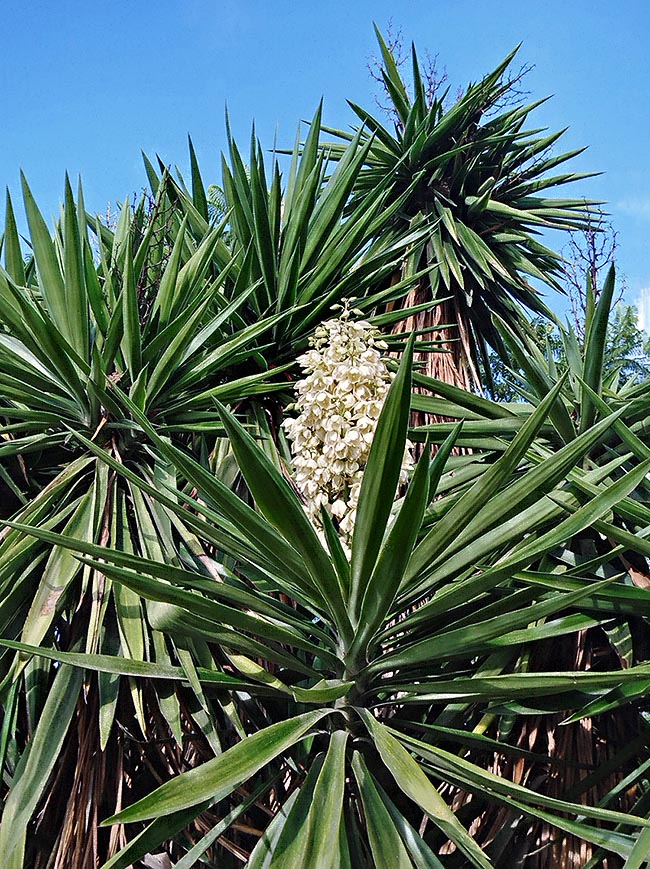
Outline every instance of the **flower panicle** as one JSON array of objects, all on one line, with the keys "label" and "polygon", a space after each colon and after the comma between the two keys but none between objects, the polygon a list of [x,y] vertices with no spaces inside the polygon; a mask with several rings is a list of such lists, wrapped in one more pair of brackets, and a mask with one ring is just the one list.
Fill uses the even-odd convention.
[{"label": "flower panicle", "polygon": [[[324,322],[317,328],[308,351],[297,359],[305,375],[295,386],[297,417],[286,419],[283,424],[291,444],[298,489],[305,499],[307,512],[315,526],[321,530],[321,507],[333,518],[345,548],[349,546],[354,525],[363,472],[366,465],[379,416],[393,376],[382,357],[382,351],[387,349],[380,332],[365,320],[354,320],[350,315],[358,313],[349,307],[352,300],[345,300],[338,316]],[[413,461],[408,443],[402,466],[402,483],[406,482]]]}]

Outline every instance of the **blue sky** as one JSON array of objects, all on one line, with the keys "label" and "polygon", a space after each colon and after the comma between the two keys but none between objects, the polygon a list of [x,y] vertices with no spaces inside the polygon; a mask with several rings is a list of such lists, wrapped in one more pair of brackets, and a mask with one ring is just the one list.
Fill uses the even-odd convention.
[{"label": "blue sky", "polygon": [[418,48],[436,54],[454,86],[463,86],[487,73],[520,41],[520,62],[536,65],[525,81],[531,100],[551,94],[555,97],[536,112],[538,124],[554,130],[568,126],[561,150],[589,145],[587,152],[573,162],[576,171],[600,171],[605,174],[573,186],[573,195],[607,200],[619,241],[618,269],[627,279],[627,299],[633,303],[641,288],[650,286],[650,52],[650,3],[638,0],[567,0],[528,4],[515,0],[359,0],[345,3],[266,0],[158,0],[157,4],[128,0],[94,3],[72,0],[4,1],[1,64],[3,130],[0,139],[0,180],[9,187],[19,211],[19,170],[23,168],[46,218],[56,213],[62,195],[64,172],[82,176],[88,208],[100,212],[145,186],[140,150],[183,168],[187,165],[187,133],[192,136],[205,180],[219,182],[220,151],[225,147],[224,108],[227,101],[235,137],[245,147],[253,119],[264,146],[292,145],[298,120],[311,117],[321,95],[325,101],[325,122],[341,128],[353,122],[345,98],[372,107],[376,87],[366,67],[376,49],[372,21],[385,30],[391,19]]}]

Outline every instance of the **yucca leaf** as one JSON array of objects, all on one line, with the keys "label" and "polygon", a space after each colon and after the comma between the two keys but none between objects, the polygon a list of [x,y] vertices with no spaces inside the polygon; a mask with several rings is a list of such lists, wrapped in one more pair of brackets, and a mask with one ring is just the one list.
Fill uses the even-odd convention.
[{"label": "yucca leaf", "polygon": [[194,205],[206,222],[209,220],[207,198],[191,137],[188,136],[192,184],[192,197]]},{"label": "yucca leaf", "polygon": [[89,361],[88,297],[86,292],[85,271],[83,263],[83,241],[77,221],[77,214],[69,179],[66,174],[65,189],[65,200],[63,218],[64,274],[65,290],[65,300],[69,325],[69,341],[79,356],[85,361]]},{"label": "yucca leaf", "polygon": [[[197,814],[197,807],[190,807],[157,819],[150,823],[123,848],[116,854],[102,865],[101,869],[129,869],[137,861],[151,853],[161,844],[170,841],[193,821]],[[212,801],[206,801],[199,809],[203,810],[208,809]]]},{"label": "yucca leaf", "polygon": [[[592,316],[588,318],[586,325],[583,378],[588,387],[599,396],[601,391],[603,364],[603,357],[607,334],[607,328],[615,286],[615,270],[613,264],[609,270],[596,306]],[[581,432],[594,423],[596,408],[588,392],[583,392],[580,420],[580,428]]]},{"label": "yucca leaf", "polygon": [[306,777],[300,786],[294,790],[278,809],[263,834],[259,839],[249,858],[247,869],[270,869],[274,857],[278,852],[282,854],[284,849],[280,843],[283,839],[291,845],[297,838],[296,832],[304,827],[305,819],[310,807],[314,788],[322,767],[325,755],[321,753],[314,758]]},{"label": "yucca leaf", "polygon": [[422,521],[425,509],[429,501],[429,484],[430,446],[427,442],[409,485],[406,495],[383,544],[363,596],[357,629],[353,643],[348,653],[348,658],[351,663],[359,653],[366,651],[366,646],[382,623],[390,609],[403,577],[403,572],[410,558]]},{"label": "yucca leaf", "polygon": [[62,665],[57,671],[40,716],[37,728],[23,753],[14,775],[11,790],[5,801],[0,828],[0,853],[4,855],[3,859],[8,859],[13,852],[39,803],[43,799],[50,776],[58,757],[77,703],[83,675],[79,669]]},{"label": "yucca leaf", "polygon": [[[210,830],[175,864],[174,869],[191,869],[204,854],[207,849],[236,822],[239,817],[243,814],[271,788],[279,776],[274,777],[260,783],[237,807],[233,809]],[[103,869],[110,869],[106,865]],[[121,869],[117,865],[114,869]]]},{"label": "yucca leaf", "polygon": [[130,240],[127,236],[124,246],[123,256],[124,268],[124,277],[121,296],[123,334],[119,344],[132,380],[135,380],[140,372],[142,364],[142,352],[139,307]]},{"label": "yucca leaf", "polygon": [[490,500],[510,477],[529,447],[547,417],[550,408],[561,391],[562,383],[560,381],[527,420],[501,458],[487,469],[485,473],[432,530],[417,547],[409,564],[407,576],[404,581],[405,585],[426,567],[447,544],[457,536],[459,529],[464,529],[483,504]]},{"label": "yucca leaf", "polygon": [[[156,662],[103,654],[90,654],[75,652],[68,652],[0,639],[1,646],[54,661],[58,661],[73,667],[104,673],[153,679],[187,681],[188,677],[182,668],[161,664]],[[199,677],[206,683],[239,689],[251,688],[250,682],[238,678],[226,673],[215,672],[199,668]]]},{"label": "yucca leaf", "polygon": [[394,825],[399,832],[417,869],[444,869],[443,865],[430,848],[408,822],[388,797],[384,789],[377,785],[378,792],[391,818]]},{"label": "yucca leaf", "polygon": [[21,174],[24,204],[30,232],[30,236],[39,279],[39,286],[46,302],[49,312],[59,331],[70,341],[71,339],[64,281],[51,235],[37,206],[25,177]]},{"label": "yucca leaf", "polygon": [[379,869],[412,869],[412,864],[400,836],[369,772],[360,752],[355,752],[352,761],[355,778],[357,782],[363,806],[368,832],[368,836],[375,866]]},{"label": "yucca leaf", "polygon": [[269,869],[280,869],[284,866],[294,866],[298,869],[309,869],[314,866],[332,869],[338,865],[337,853],[332,844],[337,841],[342,820],[342,809],[345,779],[345,751],[347,736],[346,731],[335,731],[330,737],[328,750],[313,786],[307,789],[305,796],[310,792],[309,802],[300,795],[289,814],[269,862]]},{"label": "yucca leaf", "polygon": [[350,622],[343,598],[339,580],[328,555],[323,548],[298,499],[285,480],[258,447],[234,416],[219,405],[220,415],[229,437],[239,465],[258,507],[270,523],[276,527],[287,541],[291,541],[303,558],[313,583],[330,607],[342,636],[350,636]]},{"label": "yucca leaf", "polygon": [[352,541],[349,607],[354,626],[358,625],[363,598],[381,546],[399,480],[406,442],[410,404],[411,370],[414,338],[412,335],[406,348],[397,374],[388,392],[380,415],[362,480]]},{"label": "yucca leaf", "polygon": [[7,187],[6,196],[5,221],[4,242],[4,254],[6,271],[18,286],[24,286],[26,282],[24,264],[11,196]]},{"label": "yucca leaf", "polygon": [[359,709],[358,713],[362,719],[375,746],[384,764],[394,779],[397,787],[408,797],[419,806],[444,833],[458,847],[473,866],[491,869],[492,865],[487,857],[460,822],[439,793],[426,776],[422,769],[400,742],[391,733],[390,729],[376,720],[372,714],[366,710]]},{"label": "yucca leaf", "polygon": [[165,783],[151,794],[106,820],[102,824],[128,823],[166,815],[194,806],[200,812],[199,804],[207,800],[217,801],[225,797],[273,760],[298,742],[331,711],[326,709],[307,713],[291,719],[274,724],[248,737],[217,757]]}]

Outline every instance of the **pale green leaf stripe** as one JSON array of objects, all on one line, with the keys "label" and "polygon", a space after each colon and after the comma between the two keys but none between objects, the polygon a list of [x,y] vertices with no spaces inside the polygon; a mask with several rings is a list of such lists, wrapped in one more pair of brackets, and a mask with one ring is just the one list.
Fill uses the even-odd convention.
[{"label": "pale green leaf stripe", "polygon": [[428,778],[420,766],[398,740],[393,737],[388,729],[374,718],[368,710],[358,709],[358,713],[361,717],[385,765],[390,772],[399,788],[428,815],[431,819],[467,857],[473,865],[482,869],[492,869],[492,864],[458,819]]},{"label": "pale green leaf stripe", "polygon": [[50,689],[33,737],[22,755],[13,778],[12,786],[4,807],[0,829],[0,855],[7,859],[18,843],[45,790],[51,773],[57,759],[75,709],[83,676],[82,672],[76,668],[61,666]]},{"label": "pale green leaf stripe", "polygon": [[216,758],[169,781],[138,802],[104,821],[103,825],[135,822],[170,814],[208,800],[221,800],[253,776],[263,767],[296,743],[315,725],[333,710],[321,709],[270,726],[248,737]]},{"label": "pale green leaf stripe", "polygon": [[384,803],[381,798],[364,762],[362,755],[355,751],[352,761],[355,778],[358,784],[368,831],[368,837],[376,869],[412,869],[412,864],[401,838]]}]

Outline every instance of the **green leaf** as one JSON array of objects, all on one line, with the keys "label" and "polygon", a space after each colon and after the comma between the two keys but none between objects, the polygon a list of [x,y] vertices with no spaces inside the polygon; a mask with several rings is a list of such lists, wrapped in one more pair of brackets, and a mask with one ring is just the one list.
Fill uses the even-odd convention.
[{"label": "green leaf", "polygon": [[102,865],[101,869],[131,869],[135,862],[152,852],[160,845],[174,839],[177,834],[191,823],[200,811],[207,809],[212,801],[205,801],[197,811],[197,807],[193,807],[179,811],[153,821],[116,854]]},{"label": "green leaf", "polygon": [[563,381],[560,381],[529,417],[501,458],[486,470],[468,492],[451,508],[418,545],[408,566],[404,585],[408,584],[434,562],[436,558],[458,535],[460,529],[464,529],[479,511],[490,504],[490,500],[498,493],[510,478],[533,441],[547,417],[550,408],[560,393]]},{"label": "green leaf", "polygon": [[[68,652],[40,647],[14,641],[0,639],[0,646],[17,650],[29,654],[64,663],[71,666],[87,670],[126,676],[179,681],[190,681],[183,668],[143,660],[100,654],[90,654],[74,652]],[[198,673],[202,682],[234,689],[243,689],[251,687],[250,683],[226,673],[199,668]]]},{"label": "green leaf", "polygon": [[310,688],[306,689],[295,686],[291,687],[291,693],[298,702],[307,703],[329,703],[346,696],[355,684],[353,681],[345,681],[337,679],[322,679]]},{"label": "green leaf", "polygon": [[636,817],[625,813],[549,797],[490,772],[463,758],[438,746],[432,746],[412,737],[390,731],[407,747],[426,760],[436,773],[449,780],[459,781],[476,793],[491,792],[502,796],[506,799],[516,799],[520,805],[529,806],[531,810],[539,806],[586,817],[606,823],[626,823],[637,824],[643,827],[650,827],[650,820]]},{"label": "green leaf", "polygon": [[186,242],[186,233],[188,218],[186,214],[181,222],[172,250],[164,270],[153,305],[153,311],[159,313],[161,329],[169,323],[175,300],[175,294],[178,288],[177,282],[181,259]]},{"label": "green leaf", "polygon": [[39,278],[39,286],[47,305],[49,313],[60,332],[70,341],[71,340],[64,282],[51,235],[37,206],[26,180],[25,176],[21,173],[24,202],[37,271]]},{"label": "green leaf", "polygon": [[280,531],[284,538],[294,546],[302,556],[313,582],[328,605],[343,637],[350,637],[351,627],[338,576],[327,553],[324,549],[299,500],[286,481],[255,443],[234,416],[218,405],[221,418],[230,439],[235,456],[258,507],[270,523]]},{"label": "green leaf", "polygon": [[[23,641],[35,645],[39,644],[49,629],[57,613],[61,609],[67,591],[80,569],[79,561],[65,547],[55,547],[49,557],[23,626],[22,633]],[[90,492],[84,496],[63,530],[64,535],[86,542],[93,538],[93,502]]]},{"label": "green leaf", "polygon": [[385,791],[377,784],[378,791],[396,828],[399,832],[417,869],[444,869],[443,865],[430,848],[408,822],[388,797]]},{"label": "green leaf", "polygon": [[642,866],[647,866],[650,859],[650,828],[645,828],[640,834],[634,846],[629,854],[625,863],[622,869],[641,869]]},{"label": "green leaf", "polygon": [[407,91],[399,73],[399,69],[393,55],[384,40],[378,28],[374,25],[376,37],[379,44],[385,69],[382,71],[385,83],[403,125],[405,124],[409,115],[410,103]]},{"label": "green leaf", "polygon": [[5,266],[7,272],[18,286],[25,286],[26,281],[23,258],[13,207],[8,187],[6,193],[4,245]]},{"label": "green leaf", "polygon": [[190,136],[188,136],[188,141],[190,156],[192,187],[192,197],[194,205],[197,210],[207,223],[209,219],[208,206],[205,190],[192,141]]},{"label": "green leaf", "polygon": [[88,297],[86,291],[85,271],[83,261],[82,237],[77,222],[77,212],[69,179],[66,173],[65,190],[65,201],[63,217],[64,277],[65,285],[65,296],[69,326],[69,342],[84,362],[90,360],[89,347]]},{"label": "green leaf", "polygon": [[151,794],[103,822],[103,826],[118,823],[131,823],[170,814],[199,804],[207,800],[217,801],[226,797],[236,788],[243,784],[274,759],[289,749],[306,735],[310,729],[333,710],[325,709],[303,714],[294,718],[271,725],[255,733],[212,760],[165,783]]},{"label": "green leaf", "polygon": [[251,854],[246,869],[269,869],[276,854],[280,854],[296,840],[298,831],[302,829],[311,803],[314,787],[320,773],[325,756],[321,753],[313,759],[306,777],[300,786],[295,788],[288,798],[278,808],[274,816],[261,836]]},{"label": "green leaf", "polygon": [[365,647],[382,624],[393,603],[421,527],[424,511],[429,501],[429,464],[430,445],[427,441],[399,511],[389,531],[367,585],[363,598],[357,631],[348,656],[351,660],[360,652],[366,652]]},{"label": "green leaf", "polygon": [[411,372],[414,338],[412,334],[403,355],[397,374],[388,392],[377,424],[360,491],[352,543],[349,608],[354,626],[358,625],[364,595],[378,556],[398,485],[407,437],[411,387]]},{"label": "green leaf", "polygon": [[[142,363],[140,317],[130,235],[126,234],[123,253],[124,261],[124,273],[121,299],[123,334],[120,344],[132,381],[134,381],[140,372]],[[128,204],[124,204],[124,212],[128,213]]]},{"label": "green leaf", "polygon": [[[603,358],[607,335],[607,329],[615,286],[615,268],[612,263],[607,275],[593,315],[589,320],[585,342],[583,379],[590,389],[599,396],[601,392],[603,366]],[[580,419],[580,432],[584,431],[592,425],[595,419],[596,407],[587,390],[582,395]]]},{"label": "green leaf", "polygon": [[0,852],[5,860],[12,854],[40,801],[44,798],[49,779],[58,757],[76,706],[82,681],[82,673],[78,669],[62,665],[58,670],[51,686],[36,729],[17,766],[9,794],[5,801],[0,828]]},{"label": "green leaf", "polygon": [[420,807],[443,832],[465,855],[473,866],[492,869],[492,865],[484,853],[465,829],[416,761],[384,725],[377,721],[368,710],[358,709],[358,713],[362,719],[385,765],[393,777],[398,788]]},{"label": "green leaf", "polygon": [[359,788],[375,869],[412,869],[412,864],[401,838],[369,772],[360,752],[354,752],[352,763],[354,774]]},{"label": "green leaf", "polygon": [[323,869],[335,869],[338,865],[338,856],[333,844],[338,839],[342,818],[343,799],[345,786],[345,751],[348,734],[344,731],[335,731],[330,737],[328,751],[315,783],[308,805],[302,799],[294,805],[275,848],[268,869],[279,869],[290,866],[300,869],[310,869],[317,866]]},{"label": "green leaf", "polygon": [[[231,827],[233,823],[266,793],[277,779],[278,775],[261,783],[253,790],[251,794],[225,816],[194,845],[179,861],[175,863],[173,869],[191,869],[203,855],[210,846]],[[101,869],[109,869],[108,865]]]}]

